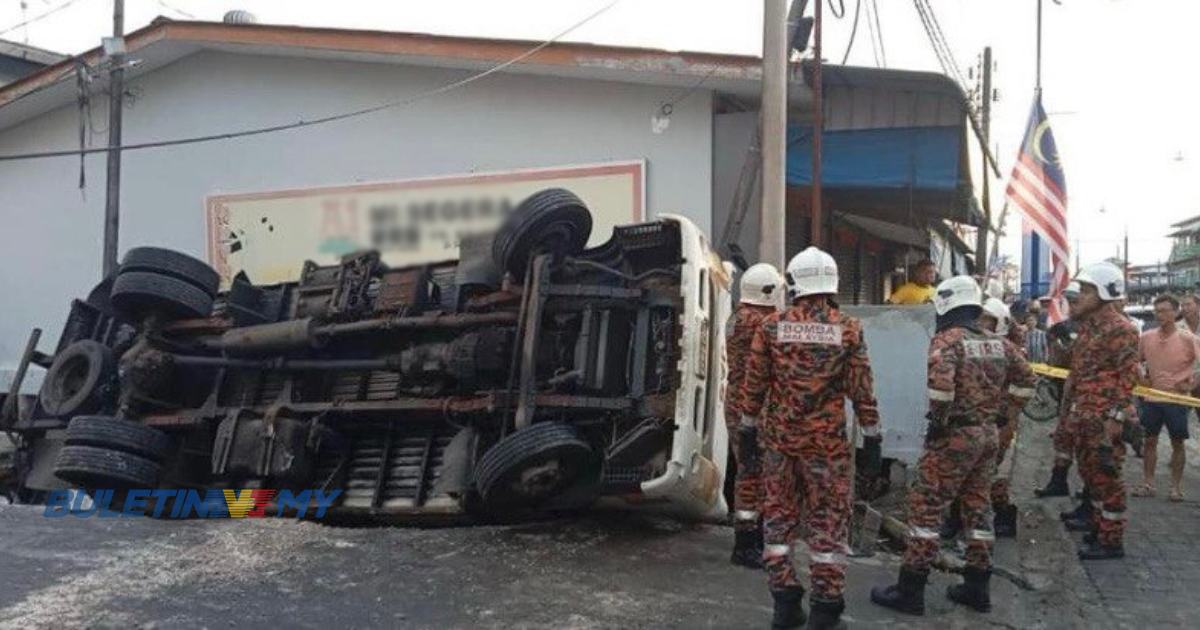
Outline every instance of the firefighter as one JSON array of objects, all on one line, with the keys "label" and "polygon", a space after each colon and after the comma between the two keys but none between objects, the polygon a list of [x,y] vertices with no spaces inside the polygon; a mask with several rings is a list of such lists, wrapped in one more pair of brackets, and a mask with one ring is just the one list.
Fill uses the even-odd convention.
[{"label": "firefighter", "polygon": [[[1065,398],[1071,382],[1070,377],[1061,389],[1059,420],[1052,435],[1055,452],[1055,456],[1050,481],[1042,488],[1035,489],[1035,496],[1040,498],[1064,496],[1069,496],[1068,474],[1074,458],[1075,446],[1075,431],[1069,418],[1063,412],[1066,408],[1062,403]],[[1049,356],[1050,364],[1061,367],[1069,367],[1071,360],[1071,348],[1077,335],[1078,323],[1071,318],[1052,325],[1048,334]],[[1069,306],[1078,298],[1080,287],[1078,281],[1072,281],[1063,292]],[[1085,500],[1085,511],[1090,509],[1090,502]],[[1066,518],[1075,512],[1069,512],[1062,515]]]},{"label": "firefighter", "polygon": [[761,443],[764,484],[764,561],[774,602],[773,628],[796,628],[805,623],[804,592],[791,559],[793,538],[803,523],[807,527],[812,591],[810,629],[845,628],[840,616],[844,609],[845,568],[850,517],[851,445],[847,437],[844,398],[850,398],[864,438],[861,471],[878,476],[881,465],[881,436],[871,370],[861,322],[840,312],[833,298],[839,285],[836,261],[824,251],[811,246],[793,257],[787,266],[785,276],[792,304],[780,313],[768,316],[755,331],[749,354],[743,392],[741,426],[742,440]]},{"label": "firefighter", "polygon": [[737,428],[739,422],[738,401],[741,397],[746,358],[754,331],[767,316],[778,311],[783,303],[783,278],[774,266],[763,262],[749,267],[741,277],[739,306],[733,317],[733,324],[726,341],[728,373],[725,407],[725,417],[732,446],[735,465],[734,506],[735,543],[731,558],[733,564],[753,568],[762,568],[763,537],[761,523],[762,481],[758,464],[758,444],[752,441],[742,442]]},{"label": "firefighter", "polygon": [[[1015,537],[1017,525],[1017,507],[1012,504],[1009,489],[1009,481],[1000,471],[1000,466],[1014,438],[1021,407],[1007,403],[996,417],[998,432],[998,449],[996,457],[996,470],[992,484],[990,496],[994,514],[994,532],[997,537]],[[1003,338],[1011,353],[1025,358],[1024,348],[1012,341],[1011,332],[1013,323],[1009,309],[1003,302],[994,298],[990,298],[984,302],[982,314],[979,321],[982,328]],[[1031,371],[1027,381],[1007,384],[1020,390],[1023,395],[1019,400],[1025,401],[1034,394],[1034,378]]]},{"label": "firefighter", "polygon": [[947,592],[950,599],[984,613],[990,610],[989,584],[991,572],[990,550],[994,539],[990,512],[989,489],[997,452],[997,431],[994,420],[1004,404],[1022,405],[1031,393],[1027,386],[1033,379],[1028,365],[1009,343],[980,329],[977,322],[982,310],[980,288],[970,276],[957,276],[938,285],[934,303],[937,316],[937,331],[930,344],[928,363],[929,424],[917,478],[908,495],[909,536],[897,584],[872,589],[871,600],[877,604],[910,614],[924,615],[924,591],[930,567],[939,552],[937,527],[946,508],[958,498],[967,542],[964,583],[950,587]]},{"label": "firefighter", "polygon": [[1067,520],[1068,529],[1090,529],[1079,555],[1082,560],[1116,559],[1124,557],[1123,540],[1126,496],[1121,474],[1125,448],[1122,436],[1132,399],[1138,361],[1138,332],[1115,306],[1125,295],[1124,273],[1111,263],[1098,263],[1081,269],[1076,279],[1080,285],[1080,294],[1070,305],[1070,317],[1079,323],[1079,334],[1072,347],[1070,373],[1064,396],[1062,418],[1074,428],[1074,443],[1076,458],[1091,506],[1090,519]]}]

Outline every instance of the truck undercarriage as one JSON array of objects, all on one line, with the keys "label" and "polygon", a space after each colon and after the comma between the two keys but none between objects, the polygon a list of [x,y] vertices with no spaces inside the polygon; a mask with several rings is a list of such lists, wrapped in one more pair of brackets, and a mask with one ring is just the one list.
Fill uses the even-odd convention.
[{"label": "truck undercarriage", "polygon": [[218,292],[219,278],[206,264],[176,252],[149,247],[130,249],[118,270],[83,300],[75,300],[53,356],[28,351],[21,364],[48,368],[37,403],[0,421],[19,438],[13,477],[24,498],[66,485],[81,488],[306,489],[341,490],[331,517],[399,520],[504,514],[582,507],[609,496],[635,504],[666,504],[696,515],[724,510],[719,490],[726,449],[720,402],[724,366],[721,333],[728,310],[727,275],[694,226],[679,218],[616,228],[608,243],[584,250],[592,227],[589,210],[570,192],[551,188],[525,200],[497,232],[463,239],[458,261],[389,269],[376,251],[357,252],[328,267],[306,262],[298,281],[272,286],[255,286],[242,273]]}]

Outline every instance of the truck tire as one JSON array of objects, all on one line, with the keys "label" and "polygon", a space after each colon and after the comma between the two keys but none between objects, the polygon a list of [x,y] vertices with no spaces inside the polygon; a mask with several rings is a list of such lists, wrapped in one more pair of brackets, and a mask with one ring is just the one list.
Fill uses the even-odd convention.
[{"label": "truck tire", "polygon": [[69,345],[56,355],[46,375],[39,394],[39,400],[43,410],[48,416],[65,417],[93,413],[101,408],[103,391],[116,375],[116,361],[110,348],[94,340],[79,340]]},{"label": "truck tire", "polygon": [[533,507],[561,494],[566,490],[598,472],[596,452],[571,425],[544,421],[522,429],[503,438],[480,457],[475,469],[475,484],[482,500],[484,509]]},{"label": "truck tire", "polygon": [[493,244],[493,258],[498,266],[519,278],[523,278],[532,256],[540,252],[553,252],[566,255],[575,255],[583,251],[590,236],[592,228],[592,217],[587,207],[576,195],[564,189],[553,188],[540,191],[525,199],[506,220],[496,234]]},{"label": "truck tire", "polygon": [[126,488],[133,487],[150,488],[156,485],[160,469],[159,464],[133,454],[92,446],[75,445],[62,447],[56,459],[54,473],[57,477],[77,486],[85,488]]},{"label": "truck tire", "polygon": [[174,277],[152,272],[128,271],[119,274],[113,283],[111,297],[114,307],[124,315],[136,321],[151,313],[158,313],[171,318],[202,318],[210,316],[213,305],[213,297],[200,288],[191,283]]},{"label": "truck tire", "polygon": [[129,250],[121,261],[120,272],[149,272],[172,277],[186,282],[200,289],[211,297],[216,297],[219,288],[220,280],[218,273],[205,263],[188,255],[172,250],[155,247],[137,247]]},{"label": "truck tire", "polygon": [[87,416],[73,417],[68,426],[64,443],[69,446],[93,446],[133,454],[155,462],[162,462],[169,453],[171,446],[171,439],[163,432],[134,421],[106,416]]}]

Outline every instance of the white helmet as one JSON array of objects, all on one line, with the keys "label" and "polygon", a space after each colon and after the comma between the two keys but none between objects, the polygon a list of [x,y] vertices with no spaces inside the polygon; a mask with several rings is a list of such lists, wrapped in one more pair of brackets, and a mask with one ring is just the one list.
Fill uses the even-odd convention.
[{"label": "white helmet", "polygon": [[934,304],[937,315],[943,315],[956,308],[966,306],[982,307],[982,293],[978,283],[970,276],[961,275],[947,279],[936,286],[934,298]]},{"label": "white helmet", "polygon": [[997,278],[987,279],[984,291],[985,296],[996,299],[1003,299],[1005,291],[1003,282]]},{"label": "white helmet", "polygon": [[822,294],[836,294],[838,290],[838,267],[832,256],[818,248],[811,246],[792,257],[786,268],[786,275],[790,296],[794,298]]},{"label": "white helmet", "polygon": [[1077,280],[1073,280],[1068,283],[1062,294],[1068,299],[1078,297],[1081,289],[1080,284]]},{"label": "white helmet", "polygon": [[740,303],[762,306],[776,307],[780,305],[783,291],[783,279],[777,270],[771,264],[759,263],[750,267],[744,272],[740,281]]},{"label": "white helmet", "polygon": [[984,301],[983,306],[983,313],[995,319],[997,323],[995,332],[1002,336],[1007,335],[1009,329],[1011,318],[1010,308],[1000,300],[992,297]]},{"label": "white helmet", "polygon": [[1124,275],[1119,268],[1109,262],[1100,262],[1085,267],[1077,274],[1076,279],[1080,284],[1090,284],[1095,286],[1101,300],[1107,302],[1125,298],[1125,286]]}]

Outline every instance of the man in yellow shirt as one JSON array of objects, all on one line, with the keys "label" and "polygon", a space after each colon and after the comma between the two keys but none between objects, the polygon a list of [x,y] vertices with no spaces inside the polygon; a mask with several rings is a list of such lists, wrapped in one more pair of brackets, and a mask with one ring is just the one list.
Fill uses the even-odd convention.
[{"label": "man in yellow shirt", "polygon": [[935,291],[936,271],[934,264],[931,260],[925,259],[917,263],[911,280],[897,288],[888,299],[890,303],[900,305],[917,305],[932,302]]}]

